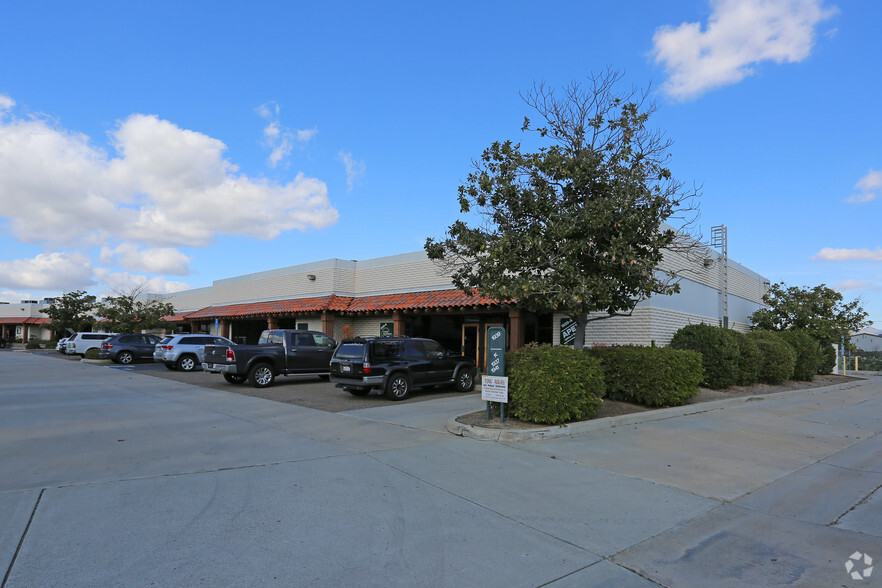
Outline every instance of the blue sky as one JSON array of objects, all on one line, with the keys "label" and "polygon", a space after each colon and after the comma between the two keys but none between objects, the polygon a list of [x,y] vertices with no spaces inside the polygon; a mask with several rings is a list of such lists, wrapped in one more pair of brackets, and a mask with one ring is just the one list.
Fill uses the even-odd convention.
[{"label": "blue sky", "polygon": [[420,250],[427,237],[440,237],[459,214],[455,193],[483,149],[495,140],[522,140],[522,118],[532,113],[518,95],[540,80],[555,88],[612,67],[625,73],[623,89],[650,86],[659,110],[649,122],[674,141],[670,168],[677,179],[702,186],[700,230],[708,239],[712,225],[728,226],[730,257],[778,283],[839,288],[847,300],[860,297],[878,326],[882,326],[882,245],[878,236],[882,206],[882,78],[880,74],[882,3],[853,0],[693,0],[598,2],[250,2],[153,0],[149,2],[0,2],[0,289],[0,301],[42,298],[81,288],[99,296],[149,281],[149,291],[165,292],[210,285],[212,280],[330,258],[365,259]]}]

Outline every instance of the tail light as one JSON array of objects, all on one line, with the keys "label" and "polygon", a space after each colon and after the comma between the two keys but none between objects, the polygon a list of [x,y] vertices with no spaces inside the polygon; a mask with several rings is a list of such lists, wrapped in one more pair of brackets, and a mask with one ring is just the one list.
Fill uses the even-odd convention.
[{"label": "tail light", "polygon": [[102,342],[101,344],[101,348],[107,350],[111,349],[113,346],[113,345],[106,342]]},{"label": "tail light", "polygon": [[163,350],[168,351],[172,350],[174,346],[172,345],[162,345],[160,346]]},{"label": "tail light", "polygon": [[233,350],[229,348],[226,351],[226,359],[227,363],[235,363],[235,354]]},{"label": "tail light", "polygon": [[366,361],[363,365],[363,374],[370,374],[371,372],[371,364],[367,362]]}]

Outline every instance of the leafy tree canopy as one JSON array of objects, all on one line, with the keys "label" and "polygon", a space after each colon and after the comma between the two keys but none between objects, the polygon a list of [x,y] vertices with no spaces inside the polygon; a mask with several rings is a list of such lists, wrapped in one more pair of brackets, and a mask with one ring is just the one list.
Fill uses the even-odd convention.
[{"label": "leafy tree canopy", "polygon": [[[539,83],[522,98],[540,117],[539,127],[526,117],[521,131],[533,133],[540,146],[530,153],[511,141],[495,142],[473,163],[474,169],[457,193],[461,212],[479,220],[476,226],[457,219],[442,240],[427,239],[425,249],[461,290],[511,302],[534,312],[565,311],[577,322],[576,348],[584,346],[585,327],[590,320],[631,313],[638,302],[654,294],[671,294],[680,290],[673,276],[657,271],[664,250],[689,241],[663,223],[677,212],[690,211],[688,204],[697,192],[684,190],[667,167],[671,141],[646,126],[657,107],[645,104],[648,91],[616,92],[622,73],[609,71],[589,77],[587,88],[574,81],[559,94]],[[599,311],[603,314],[589,320],[589,313]]]},{"label": "leafy tree canopy", "polygon": [[60,333],[66,333],[70,330],[76,332],[89,331],[96,319],[91,313],[96,304],[96,297],[80,290],[67,293],[56,299],[48,308],[39,311],[48,315],[50,322],[47,326],[50,330]]},{"label": "leafy tree canopy", "polygon": [[173,315],[175,311],[173,305],[159,299],[142,295],[143,285],[127,292],[116,291],[116,296],[107,297],[104,302],[97,305],[96,312],[105,319],[101,324],[108,331],[123,333],[139,332],[155,328],[173,328],[163,317]]},{"label": "leafy tree canopy", "polygon": [[782,282],[771,286],[762,299],[769,306],[752,314],[750,318],[755,329],[780,331],[798,329],[803,329],[820,341],[826,343],[839,343],[844,336],[846,341],[850,338],[850,334],[872,324],[858,299],[845,303],[842,294],[822,284],[811,288],[805,287],[787,286]]}]

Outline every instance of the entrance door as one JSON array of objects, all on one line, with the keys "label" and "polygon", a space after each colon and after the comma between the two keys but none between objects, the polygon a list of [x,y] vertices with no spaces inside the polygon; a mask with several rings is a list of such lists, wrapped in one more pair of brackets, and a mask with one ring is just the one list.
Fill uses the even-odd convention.
[{"label": "entrance door", "polygon": [[474,361],[476,365],[478,365],[479,333],[479,324],[463,324],[462,329],[462,342],[461,353],[466,357]]}]

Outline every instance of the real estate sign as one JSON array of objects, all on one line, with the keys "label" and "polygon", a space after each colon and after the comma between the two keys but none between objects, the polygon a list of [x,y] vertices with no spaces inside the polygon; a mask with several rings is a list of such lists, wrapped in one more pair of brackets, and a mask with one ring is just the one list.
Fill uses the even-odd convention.
[{"label": "real estate sign", "polygon": [[568,317],[563,317],[560,322],[560,345],[574,345],[577,326],[576,320]]}]

